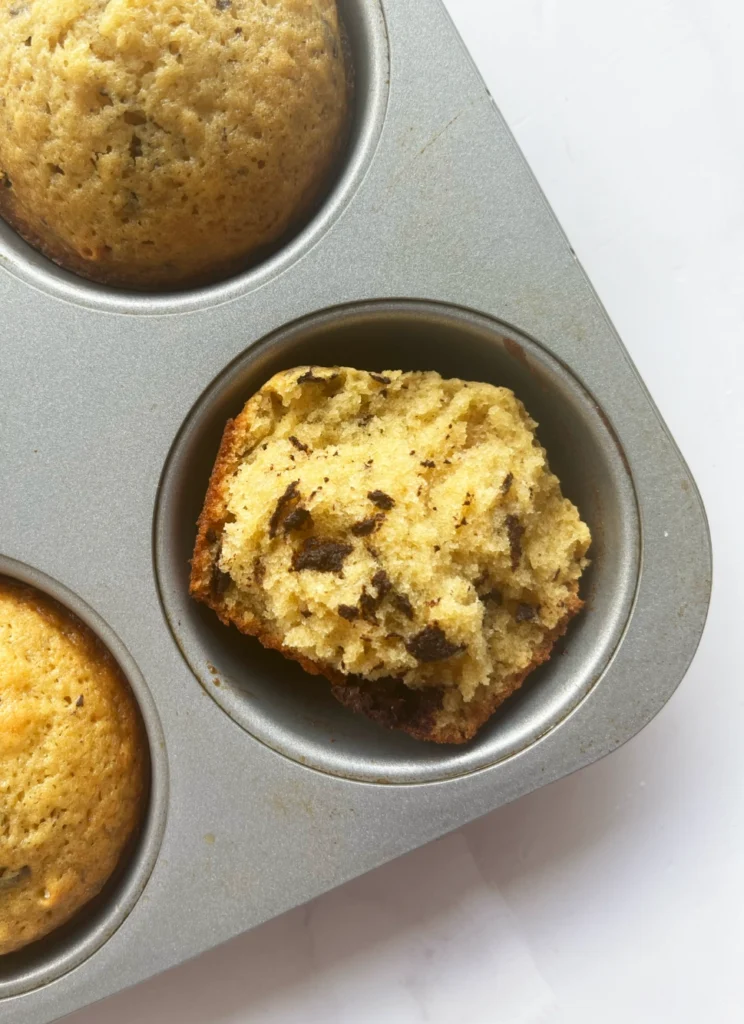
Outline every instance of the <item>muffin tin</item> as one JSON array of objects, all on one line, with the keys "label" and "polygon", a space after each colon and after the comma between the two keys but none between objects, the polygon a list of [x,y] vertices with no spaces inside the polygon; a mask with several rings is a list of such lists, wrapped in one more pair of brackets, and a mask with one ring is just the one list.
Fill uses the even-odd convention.
[{"label": "muffin tin", "polygon": [[[608,753],[640,730],[669,699],[691,660],[703,629],[710,591],[710,546],[704,511],[689,472],[439,1],[346,0],[341,4],[355,55],[358,89],[354,137],[334,190],[309,224],[266,263],[211,288],[149,297],[114,291],[80,280],[49,263],[0,222],[0,299],[4,340],[0,374],[0,573],[32,583],[70,607],[102,638],[122,666],[138,698],[150,741],[152,787],[147,823],[136,852],[99,899],[64,930],[0,961],[0,1024],[42,1024],[154,974]],[[224,421],[277,369],[308,362],[429,370],[511,386],[535,417],[553,466],[593,531],[592,566],[583,585],[588,607],[550,660],[465,748],[427,746],[353,716],[334,702],[325,684],[221,624],[185,594],[196,519]]]}]

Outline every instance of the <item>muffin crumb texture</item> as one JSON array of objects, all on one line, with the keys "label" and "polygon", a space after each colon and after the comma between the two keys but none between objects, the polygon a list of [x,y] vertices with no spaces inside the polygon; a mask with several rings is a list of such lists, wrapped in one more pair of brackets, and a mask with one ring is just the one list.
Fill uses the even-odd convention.
[{"label": "muffin crumb texture", "polygon": [[346,138],[351,77],[334,0],[11,0],[0,7],[0,213],[30,242],[59,264],[96,281],[139,289],[178,287],[218,279],[256,259],[309,213],[325,187]]},{"label": "muffin crumb texture", "polygon": [[330,679],[335,697],[354,709],[419,738],[451,743],[468,741],[505,698],[543,661],[583,604],[577,591],[591,537],[575,506],[564,497],[535,433],[536,425],[511,391],[488,384],[441,378],[437,373],[371,372],[347,368],[298,367],[275,375],[227,426],[202,513],[192,567],[191,594],[211,606],[222,619]]},{"label": "muffin crumb texture", "polygon": [[144,734],[131,692],[112,659],[84,625],[37,591],[0,578],[0,954],[7,954],[37,940],[67,921],[103,888],[139,827],[146,795],[147,769]]}]

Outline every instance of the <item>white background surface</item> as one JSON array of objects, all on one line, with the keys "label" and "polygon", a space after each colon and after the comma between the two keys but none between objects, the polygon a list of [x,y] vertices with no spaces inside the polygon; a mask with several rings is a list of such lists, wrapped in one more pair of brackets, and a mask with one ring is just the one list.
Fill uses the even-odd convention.
[{"label": "white background surface", "polygon": [[701,485],[711,522],[716,560],[715,589],[709,624],[697,659],[675,698],[642,734],[613,756],[180,968],[69,1018],[70,1024],[460,1024],[726,1024],[744,1019],[744,698],[742,644],[744,402],[744,6],[740,0],[448,0],[448,8]]}]

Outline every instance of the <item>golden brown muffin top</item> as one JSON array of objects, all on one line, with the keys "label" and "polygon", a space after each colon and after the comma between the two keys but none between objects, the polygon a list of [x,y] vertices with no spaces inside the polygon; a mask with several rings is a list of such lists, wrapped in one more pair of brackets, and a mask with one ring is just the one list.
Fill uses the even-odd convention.
[{"label": "golden brown muffin top", "polygon": [[0,9],[0,212],[30,240],[63,265],[97,280],[139,288],[158,288],[215,278],[276,239],[309,209],[323,187],[343,141],[348,112],[347,75],[335,0],[9,0]]},{"label": "golden brown muffin top", "polygon": [[148,766],[143,728],[130,689],[110,655],[80,621],[41,593],[0,577],[0,954],[11,952],[57,928],[101,890],[141,821],[146,794]]}]

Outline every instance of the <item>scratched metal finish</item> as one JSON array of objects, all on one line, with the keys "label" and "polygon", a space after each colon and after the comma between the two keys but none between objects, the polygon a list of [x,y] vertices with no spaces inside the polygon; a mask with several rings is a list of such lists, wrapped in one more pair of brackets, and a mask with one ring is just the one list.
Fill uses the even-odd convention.
[{"label": "scratched metal finish", "polygon": [[[316,219],[269,264],[210,289],[148,298],[94,287],[53,267],[0,225],[0,470],[0,571],[29,580],[64,600],[101,634],[131,679],[149,729],[154,783],[149,822],[138,853],[100,902],[51,939],[0,961],[0,1024],[43,1024],[167,968],[612,751],[646,725],[671,696],[695,652],[704,624],[710,589],[710,548],[704,511],[689,472],[438,0],[348,0],[343,4],[354,47],[360,86],[356,136],[344,174]],[[304,685],[291,666],[238,645],[184,598],[183,587],[194,516],[221,421],[279,365],[341,358],[353,365],[423,367],[511,384],[541,421],[540,434],[571,496],[578,501],[595,535],[586,613],[570,632],[564,655],[556,659],[464,750],[423,747],[342,713],[319,685]]]}]

